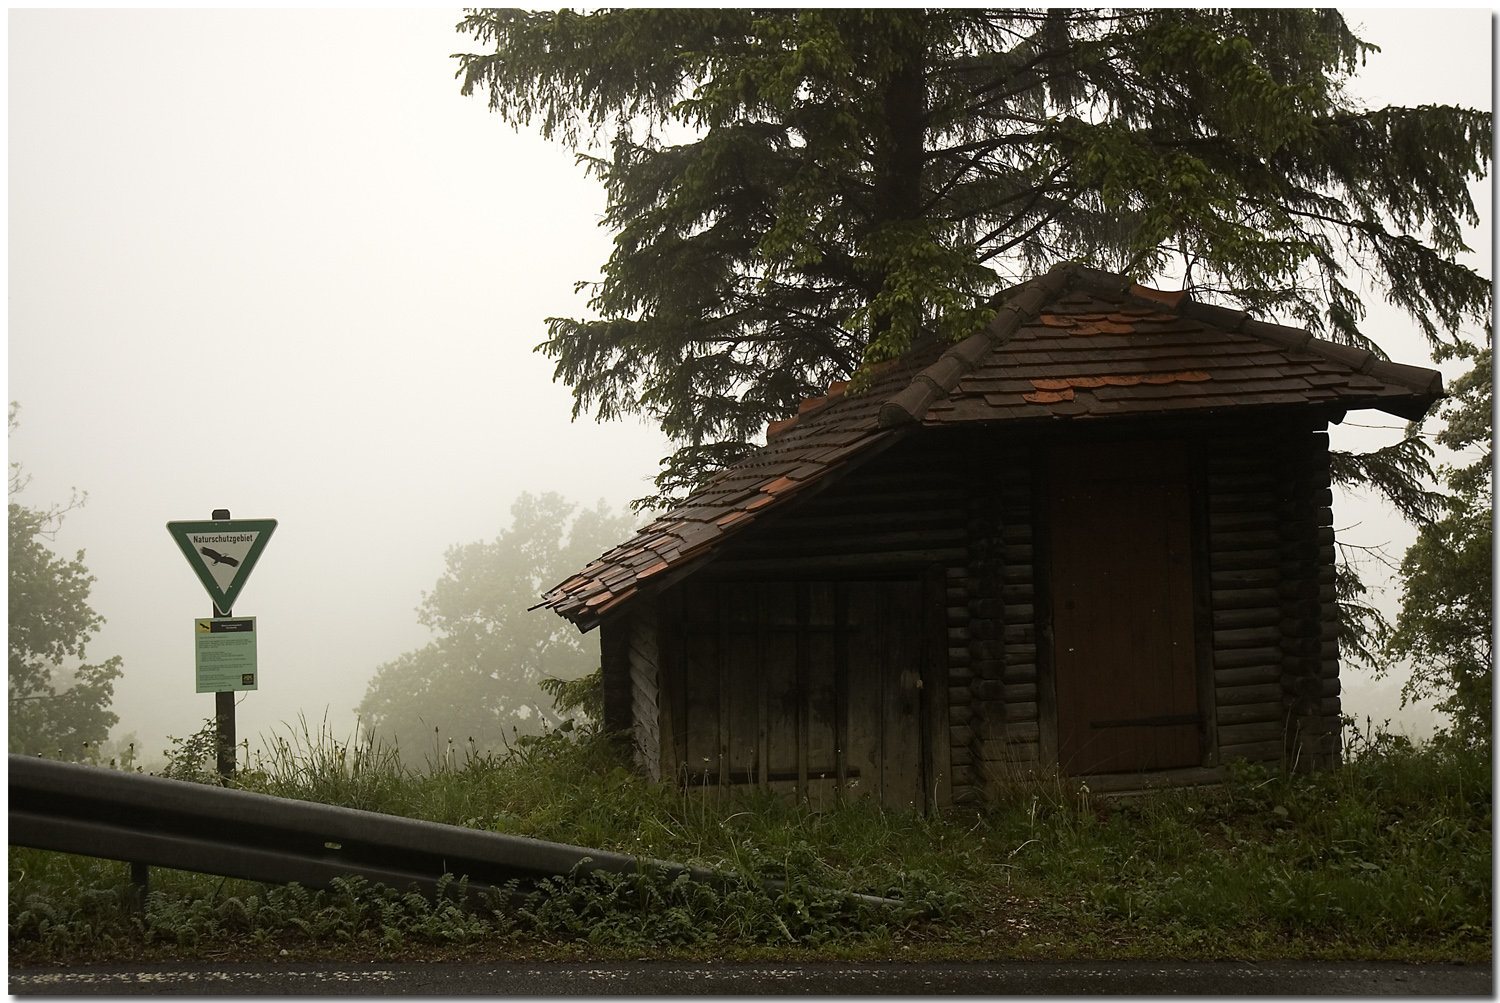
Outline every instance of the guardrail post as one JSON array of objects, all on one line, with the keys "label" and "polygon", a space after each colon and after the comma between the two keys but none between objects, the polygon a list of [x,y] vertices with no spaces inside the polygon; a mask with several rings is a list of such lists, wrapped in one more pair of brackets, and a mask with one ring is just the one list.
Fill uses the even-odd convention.
[{"label": "guardrail post", "polygon": [[149,892],[149,875],[150,869],[148,865],[140,862],[130,862],[131,906],[133,911],[140,912],[144,910],[146,899]]}]

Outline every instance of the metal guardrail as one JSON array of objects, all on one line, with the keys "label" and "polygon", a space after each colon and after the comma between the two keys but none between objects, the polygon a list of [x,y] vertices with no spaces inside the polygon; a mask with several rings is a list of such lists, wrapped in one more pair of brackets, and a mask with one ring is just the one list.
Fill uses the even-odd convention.
[{"label": "metal guardrail", "polygon": [[581,847],[249,792],[14,755],[9,756],[9,840],[11,844],[266,882],[326,887],[335,876],[356,874],[403,890],[414,884],[431,894],[444,873],[468,877],[471,891],[517,879],[524,884],[575,870],[635,873],[642,868],[659,869],[669,880],[685,872],[695,881],[708,881],[720,876],[711,870]]},{"label": "metal guardrail", "polygon": [[[685,873],[692,881],[721,882],[726,876],[709,869],[575,846],[249,792],[21,756],[9,755],[9,844],[131,862],[140,883],[149,865],[280,884],[295,882],[313,888],[327,887],[335,876],[355,875],[404,890],[413,885],[433,895],[443,874],[467,878],[471,896],[516,880],[523,889],[546,877],[598,870],[627,875],[650,869],[671,880]],[[898,905],[899,901],[864,895],[851,896],[875,905]],[[781,891],[784,882],[766,881],[768,891]]]}]

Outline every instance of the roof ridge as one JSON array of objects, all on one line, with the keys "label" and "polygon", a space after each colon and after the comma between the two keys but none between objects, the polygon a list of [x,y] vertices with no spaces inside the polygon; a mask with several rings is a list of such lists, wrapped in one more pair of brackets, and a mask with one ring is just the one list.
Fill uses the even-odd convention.
[{"label": "roof ridge", "polygon": [[936,362],[917,373],[906,387],[887,399],[878,413],[877,427],[887,428],[919,420],[936,401],[948,395],[964,375],[972,371],[995,348],[1006,343],[1025,322],[1035,319],[1045,304],[1065,290],[1076,275],[1086,267],[1073,261],[1054,265],[1047,273],[1023,284],[997,308],[996,316],[987,326],[947,349]]}]

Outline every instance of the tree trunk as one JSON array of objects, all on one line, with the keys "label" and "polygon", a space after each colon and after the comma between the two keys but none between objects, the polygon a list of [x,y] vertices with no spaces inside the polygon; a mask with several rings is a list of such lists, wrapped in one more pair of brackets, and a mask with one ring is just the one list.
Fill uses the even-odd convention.
[{"label": "tree trunk", "polygon": [[[875,206],[870,228],[877,230],[886,223],[919,218],[922,214],[922,180],[926,151],[926,102],[925,55],[921,12],[900,12],[893,15],[890,31],[892,47],[903,55],[883,82],[882,105],[883,127],[877,131],[875,165]],[[872,318],[871,336],[876,339],[891,325],[888,314]],[[883,272],[872,276],[869,295],[873,298],[883,287],[888,276]]]}]

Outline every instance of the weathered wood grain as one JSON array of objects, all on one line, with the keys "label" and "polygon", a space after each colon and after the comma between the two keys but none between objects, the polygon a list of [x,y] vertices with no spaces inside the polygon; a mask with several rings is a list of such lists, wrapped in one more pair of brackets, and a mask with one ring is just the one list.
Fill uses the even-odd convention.
[{"label": "weathered wood grain", "polygon": [[1220,748],[1233,747],[1233,745],[1249,745],[1258,742],[1270,742],[1281,741],[1287,730],[1286,722],[1279,720],[1262,721],[1252,724],[1233,724],[1220,726]]},{"label": "weathered wood grain", "polygon": [[1248,703],[1220,705],[1217,711],[1217,719],[1221,737],[1226,741],[1232,740],[1235,733],[1226,731],[1226,727],[1268,722],[1276,728],[1278,735],[1283,725],[1283,717],[1285,713],[1282,701],[1278,696],[1277,700],[1260,703]]},{"label": "weathered wood grain", "polygon": [[1215,691],[1215,702],[1220,709],[1243,704],[1278,702],[1283,698],[1278,674],[1274,682],[1259,683],[1250,685],[1217,687]]},{"label": "weathered wood grain", "polygon": [[1283,610],[1279,607],[1253,608],[1239,609],[1220,609],[1213,612],[1211,618],[1212,627],[1216,630],[1224,630],[1267,627],[1280,624]]},{"label": "weathered wood grain", "polygon": [[1269,549],[1253,549],[1251,550],[1215,551],[1210,554],[1209,567],[1212,572],[1225,572],[1276,568],[1280,560],[1279,550]]},{"label": "weathered wood grain", "polygon": [[1217,630],[1213,631],[1213,642],[1216,652],[1224,652],[1232,649],[1261,648],[1277,644],[1283,639],[1284,633],[1278,624],[1267,627],[1259,627]]},{"label": "weathered wood grain", "polygon": [[1214,674],[1216,686],[1231,687],[1249,685],[1262,685],[1273,682],[1279,684],[1282,672],[1281,660],[1277,659],[1249,665],[1225,668],[1216,668]]},{"label": "weathered wood grain", "polygon": [[1278,762],[1283,758],[1285,750],[1284,738],[1280,736],[1273,739],[1241,744],[1228,744],[1221,741],[1220,750],[1221,762],[1228,763],[1238,759],[1244,759],[1253,762]]},{"label": "weathered wood grain", "polygon": [[1279,663],[1283,650],[1279,647],[1268,647],[1219,649],[1214,652],[1214,663],[1216,671],[1222,669],[1243,668],[1275,663]]}]

